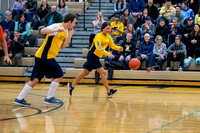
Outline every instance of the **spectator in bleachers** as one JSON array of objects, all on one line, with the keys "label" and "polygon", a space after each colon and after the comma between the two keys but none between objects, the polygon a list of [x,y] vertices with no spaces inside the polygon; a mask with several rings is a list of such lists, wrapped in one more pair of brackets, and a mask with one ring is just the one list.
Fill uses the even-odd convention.
[{"label": "spectator in bleachers", "polygon": [[126,7],[126,1],[124,0],[116,0],[114,3],[114,13],[110,16],[108,16],[109,21],[113,16],[118,15],[122,15]]},{"label": "spectator in bleachers", "polygon": [[123,46],[123,51],[121,52],[120,53],[119,61],[123,62],[125,66],[126,71],[127,70],[131,69],[129,67],[129,61],[133,58],[135,57],[136,47],[136,42],[135,44],[132,40],[132,33],[127,33],[126,37],[126,41],[123,41],[121,45],[122,48]]},{"label": "spectator in bleachers", "polygon": [[44,37],[46,36],[40,33],[42,32],[40,32],[43,28],[53,24],[56,23],[61,23],[63,19],[61,14],[57,12],[56,6],[52,5],[54,6],[51,6],[51,11],[45,16],[44,21],[44,25],[39,27],[38,30],[39,30],[39,34]]},{"label": "spectator in bleachers", "polygon": [[30,26],[29,22],[25,20],[25,18],[24,14],[21,14],[19,18],[19,21],[16,22],[15,27],[15,31],[19,31],[21,34],[22,38],[24,38],[24,39],[31,34],[30,31]]},{"label": "spectator in bleachers", "polygon": [[14,37],[14,32],[15,22],[16,21],[12,20],[12,16],[10,11],[6,11],[5,14],[5,20],[0,22],[1,27],[2,26],[4,32],[4,30],[8,30],[9,31],[9,35],[11,38],[12,40]]},{"label": "spectator in bleachers", "polygon": [[186,46],[187,49],[188,47],[188,36],[194,29],[194,22],[192,18],[190,16],[187,20],[187,24],[183,26],[182,33],[182,41]]},{"label": "spectator in bleachers", "polygon": [[155,34],[155,36],[159,35],[162,36],[162,40],[166,45],[168,38],[169,30],[168,25],[166,25],[164,20],[162,19],[161,19],[159,24],[156,29]]},{"label": "spectator in bleachers", "polygon": [[14,33],[14,38],[11,42],[11,45],[9,55],[10,58],[14,58],[15,62],[15,64],[13,65],[18,66],[18,62],[21,57],[23,57],[24,53],[24,49],[25,43],[24,39],[21,37],[21,33],[20,32],[16,30]]},{"label": "spectator in bleachers", "polygon": [[145,23],[143,25],[142,23],[141,30],[141,39],[139,40],[143,41],[144,37],[145,34],[148,33],[149,33],[151,42],[154,38],[155,32],[155,26],[151,21],[151,19],[148,15],[145,19]]},{"label": "spectator in bleachers", "polygon": [[150,40],[150,34],[148,33],[147,32],[144,36],[144,41],[140,43],[139,52],[137,57],[141,62],[141,64],[144,60],[146,63],[146,68],[149,63],[150,57],[153,52],[153,48],[154,44],[153,41]]},{"label": "spectator in bleachers", "polygon": [[153,66],[155,61],[157,61],[158,66],[159,65],[161,71],[163,68],[163,62],[166,61],[167,57],[167,51],[166,44],[162,42],[162,36],[158,35],[159,36],[156,36],[155,40],[156,44],[155,42],[153,49],[153,52],[150,57],[150,60],[148,66],[147,71],[154,71],[155,69],[155,68],[151,66]]},{"label": "spectator in bleachers", "polygon": [[158,16],[159,16],[159,12],[157,7],[154,5],[154,1],[152,0],[148,0],[148,2],[146,6],[146,7],[148,10],[148,15],[152,17],[154,19],[152,20],[157,20]]},{"label": "spectator in bleachers", "polygon": [[168,48],[173,42],[174,44],[175,38],[175,36],[181,34],[181,28],[178,24],[178,18],[174,17],[173,19],[173,23],[170,24],[169,28],[170,32],[168,36]]},{"label": "spectator in bleachers", "polygon": [[189,33],[188,41],[189,39],[188,44],[189,44],[187,48],[187,56],[191,56],[193,59],[194,54],[196,59],[197,58],[200,57],[200,25],[196,24],[195,25],[191,33],[190,35]]},{"label": "spectator in bleachers", "polygon": [[21,14],[23,14],[24,3],[23,0],[16,0],[16,2],[14,2],[12,9],[12,19],[16,21],[18,21],[20,13]]},{"label": "spectator in bleachers", "polygon": [[192,17],[194,21],[194,14],[193,10],[188,7],[188,2],[187,1],[183,1],[182,4],[182,11],[181,12],[184,16],[185,24],[187,20],[189,17]]},{"label": "spectator in bleachers", "polygon": [[174,7],[181,6],[181,5],[183,1],[184,0],[172,0],[172,5],[173,3]]},{"label": "spectator in bleachers", "polygon": [[32,22],[33,20],[32,19],[33,15],[37,14],[36,13],[37,7],[37,0],[27,0],[27,1],[24,6],[25,10],[24,14],[26,19],[28,22]]},{"label": "spectator in bleachers", "polygon": [[135,30],[132,24],[128,24],[126,29],[123,34],[123,41],[125,42],[126,41],[126,37],[128,33],[132,33],[132,39],[131,39],[136,46],[137,40],[137,35]]},{"label": "spectator in bleachers", "polygon": [[40,7],[37,8],[36,15],[35,14],[36,17],[34,21],[33,22],[33,30],[38,30],[38,27],[44,25],[44,19],[46,15],[50,12],[50,7],[47,2],[47,0],[41,0],[41,3]]},{"label": "spectator in bleachers", "polygon": [[8,54],[7,46],[5,38],[3,32],[1,25],[0,27],[0,57],[4,57],[4,60],[6,63],[11,65],[12,63],[12,62],[9,57]]},{"label": "spectator in bleachers", "polygon": [[152,22],[153,22],[153,18],[149,16],[148,10],[149,9],[145,8],[142,13],[143,14],[139,14],[136,22],[134,26],[135,28],[143,26],[141,25],[145,23],[146,17],[150,17],[151,21]]},{"label": "spectator in bleachers", "polygon": [[178,18],[178,22],[179,26],[181,26],[182,27],[184,23],[184,16],[181,12],[181,8],[182,7],[178,6],[174,9],[176,9],[176,12],[170,15],[169,22],[169,24],[173,22],[173,18],[176,17]]},{"label": "spectator in bleachers", "polygon": [[133,16],[133,17],[137,17],[138,15],[142,13],[143,9],[145,8],[145,4],[144,0],[131,0],[129,4],[129,8],[130,12]]},{"label": "spectator in bleachers", "polygon": [[134,26],[135,22],[133,19],[132,15],[130,15],[130,10],[126,8],[124,11],[124,13],[121,17],[120,15],[120,23],[121,21],[124,25],[124,28],[125,30],[128,24],[133,24]]},{"label": "spectator in bleachers", "polygon": [[172,4],[171,1],[172,0],[167,0],[165,4],[161,9],[160,11],[160,15],[158,19],[158,24],[160,20],[160,19],[164,19],[166,22],[167,25],[171,14],[175,13],[175,9]]},{"label": "spectator in bleachers", "polygon": [[89,49],[91,47],[93,40],[96,34],[100,33],[101,31],[101,27],[104,21],[104,18],[102,12],[98,12],[97,15],[96,21],[95,19],[92,23],[92,24],[94,28],[94,32],[90,34],[89,43],[90,41]]},{"label": "spectator in bleachers", "polygon": [[171,63],[171,61],[180,61],[180,65],[178,71],[183,71],[184,62],[186,49],[185,44],[184,45],[181,41],[181,35],[176,35],[175,39],[175,43],[172,44],[167,50],[168,55],[167,56],[167,66],[166,71],[170,71]]},{"label": "spectator in bleachers", "polygon": [[51,6],[51,12],[48,13],[45,17],[44,21],[44,25],[45,27],[55,23],[61,23],[63,19],[61,14],[56,11],[56,6]]},{"label": "spectator in bleachers", "polygon": [[199,24],[200,26],[200,8],[199,11],[195,16],[195,24]]},{"label": "spectator in bleachers", "polygon": [[[144,25],[147,15],[148,17],[148,10],[149,9],[145,8],[142,13],[143,14],[140,14],[138,15],[136,23],[135,22],[134,27],[136,29],[137,35],[138,40],[141,36],[141,27],[143,23]],[[150,18],[152,23],[154,21],[151,16]]]},{"label": "spectator in bleachers", "polygon": [[199,4],[198,0],[188,0],[189,3],[189,7],[193,10],[194,14],[197,14],[199,9]]},{"label": "spectator in bleachers", "polygon": [[166,0],[154,0],[154,3],[158,5],[158,7],[162,7],[163,3],[165,3]]},{"label": "spectator in bleachers", "polygon": [[9,34],[9,31],[8,30],[4,30],[3,34],[4,32],[4,36],[6,41],[8,53],[9,53],[10,49],[11,41]]},{"label": "spectator in bleachers", "polygon": [[120,16],[118,15],[116,15],[114,21],[110,23],[111,27],[111,33],[110,31],[111,37],[112,35],[115,39],[115,43],[118,44],[119,41],[123,39],[122,35],[124,31],[124,27],[123,23],[119,21]]},{"label": "spectator in bleachers", "polygon": [[[10,48],[11,43],[10,45],[11,41],[11,40],[9,36],[9,31],[8,30],[4,30],[3,33],[7,46],[7,51],[9,54]],[[0,44],[0,57],[3,57],[4,56],[4,52]]]},{"label": "spectator in bleachers", "polygon": [[58,7],[57,8],[57,12],[61,14],[63,18],[68,14],[68,8],[65,4],[65,0],[59,0]]}]

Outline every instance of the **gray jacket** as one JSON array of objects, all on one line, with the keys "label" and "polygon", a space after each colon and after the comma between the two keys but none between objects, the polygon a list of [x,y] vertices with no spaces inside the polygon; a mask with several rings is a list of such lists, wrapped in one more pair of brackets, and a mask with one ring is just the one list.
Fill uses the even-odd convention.
[{"label": "gray jacket", "polygon": [[144,35],[145,33],[149,33],[152,37],[155,33],[155,26],[152,22],[150,25],[150,29],[149,30],[145,32],[146,26],[145,28],[145,24],[146,23],[142,24],[141,29],[141,34]]},{"label": "gray jacket", "polygon": [[181,42],[180,46],[178,46],[174,43],[168,48],[167,52],[169,53],[173,53],[175,50],[177,54],[184,53],[186,52],[186,48],[185,44],[184,44]]},{"label": "gray jacket", "polygon": [[158,54],[159,53],[164,55],[162,56],[166,56],[167,55],[167,51],[166,44],[162,43],[161,47],[160,45],[159,47],[157,43],[154,44],[153,52],[154,54]]},{"label": "gray jacket", "polygon": [[[130,14],[128,17],[127,26],[129,24],[133,24],[134,27],[135,22],[132,16]],[[121,21],[124,25],[125,16],[123,14],[120,18],[120,23]]]},{"label": "gray jacket", "polygon": [[65,15],[69,14],[68,13],[68,7],[66,5],[61,12],[61,10],[58,6],[57,8],[57,12],[61,14],[64,19]]}]

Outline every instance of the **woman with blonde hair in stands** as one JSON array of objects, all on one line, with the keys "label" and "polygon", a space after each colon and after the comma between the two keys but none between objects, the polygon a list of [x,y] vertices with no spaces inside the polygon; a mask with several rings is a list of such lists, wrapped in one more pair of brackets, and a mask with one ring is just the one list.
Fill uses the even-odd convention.
[{"label": "woman with blonde hair in stands", "polygon": [[98,12],[97,15],[96,21],[95,19],[92,23],[92,24],[94,28],[94,32],[90,34],[90,38],[89,39],[90,43],[89,47],[90,47],[96,34],[100,33],[101,32],[101,28],[102,24],[106,21],[104,21],[103,13],[102,12]]},{"label": "woman with blonde hair in stands", "polygon": [[128,33],[132,33],[132,39],[131,39],[134,43],[135,45],[137,42],[137,37],[136,30],[134,28],[133,24],[128,24],[126,29],[123,34],[123,41],[126,41],[126,36]]}]

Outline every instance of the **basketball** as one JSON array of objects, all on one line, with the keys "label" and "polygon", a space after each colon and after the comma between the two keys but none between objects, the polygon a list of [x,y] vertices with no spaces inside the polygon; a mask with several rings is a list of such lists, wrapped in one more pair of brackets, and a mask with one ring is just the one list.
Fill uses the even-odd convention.
[{"label": "basketball", "polygon": [[139,59],[135,58],[133,58],[129,61],[129,65],[130,69],[136,70],[140,67],[140,63],[141,64]]}]

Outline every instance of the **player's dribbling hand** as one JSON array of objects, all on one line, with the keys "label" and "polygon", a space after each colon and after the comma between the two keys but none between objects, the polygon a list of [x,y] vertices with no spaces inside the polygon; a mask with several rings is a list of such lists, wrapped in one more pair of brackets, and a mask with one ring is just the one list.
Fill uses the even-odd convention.
[{"label": "player's dribbling hand", "polygon": [[108,58],[113,59],[114,59],[114,55],[110,53],[108,56]]}]

